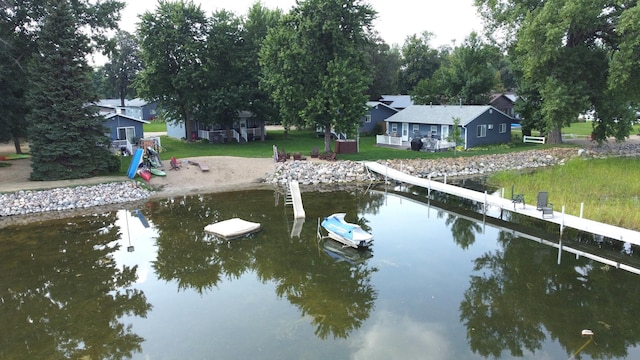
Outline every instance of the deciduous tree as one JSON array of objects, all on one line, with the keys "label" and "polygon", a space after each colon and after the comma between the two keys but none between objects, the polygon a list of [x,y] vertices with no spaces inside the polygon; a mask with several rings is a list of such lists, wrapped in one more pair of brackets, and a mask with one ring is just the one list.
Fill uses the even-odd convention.
[{"label": "deciduous tree", "polygon": [[431,78],[423,79],[411,93],[415,103],[426,104],[433,102],[447,104],[457,103],[470,104],[485,104],[489,101],[491,92],[496,88],[496,77],[499,61],[501,57],[498,49],[482,42],[476,33],[471,33],[460,46],[453,49],[446,62],[439,68],[435,72]]},{"label": "deciduous tree", "polygon": [[349,0],[308,0],[299,3],[284,19],[280,26],[270,31],[265,41],[261,55],[261,63],[263,67],[263,85],[272,95],[279,107],[285,126],[295,125],[318,126],[325,128],[325,151],[330,151],[331,130],[354,134],[366,109],[365,105],[367,98],[365,92],[371,80],[371,75],[364,51],[375,12],[370,6],[359,1]]},{"label": "deciduous tree", "polygon": [[202,9],[191,1],[187,2],[181,1],[177,2],[159,1],[154,12],[145,12],[141,17],[137,32],[141,49],[141,56],[144,66],[135,83],[136,90],[141,97],[149,101],[158,101],[158,107],[168,114],[168,118],[185,124],[187,138],[191,139],[194,133],[193,120],[198,119],[198,112],[206,101],[207,78],[205,75],[206,45],[210,24]]},{"label": "deciduous tree", "polygon": [[402,61],[402,65],[399,78],[399,89],[401,94],[407,94],[411,92],[421,80],[428,79],[440,68],[443,63],[443,55],[436,49],[431,47],[430,42],[434,34],[425,30],[420,36],[414,34],[407,38],[401,49]]},{"label": "deciduous tree", "polygon": [[534,106],[522,105],[531,111],[523,122],[535,121],[537,127],[548,136],[548,142],[557,143],[562,141],[560,129],[574,121],[579,113],[592,109],[598,113],[598,120],[594,122],[594,135],[596,140],[603,141],[611,135],[620,141],[630,134],[633,110],[640,98],[639,84],[640,76],[640,35],[640,11],[637,1],[579,1],[563,0],[541,1],[509,0],[497,2],[490,0],[475,0],[492,31],[497,29],[503,36],[520,74],[520,88],[527,88],[527,97],[520,97],[519,101],[538,104]]},{"label": "deciduous tree", "polygon": [[142,63],[140,57],[140,51],[138,42],[134,35],[122,30],[117,32],[114,41],[115,45],[110,52],[110,60],[104,66],[104,71],[106,78],[105,84],[108,88],[108,92],[112,93],[116,93],[121,102],[121,106],[124,107],[126,98],[136,98],[136,92],[133,83],[137,75],[142,69]]}]

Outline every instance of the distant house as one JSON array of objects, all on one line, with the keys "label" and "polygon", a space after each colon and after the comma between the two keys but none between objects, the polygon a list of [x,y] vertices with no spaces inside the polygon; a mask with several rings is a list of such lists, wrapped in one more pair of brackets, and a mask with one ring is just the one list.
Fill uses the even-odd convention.
[{"label": "distant house", "polygon": [[517,99],[517,95],[509,93],[504,94],[495,94],[489,102],[488,105],[490,105],[502,112],[512,117],[517,121],[518,117],[514,110],[514,106]]},{"label": "distant house", "polygon": [[144,100],[139,98],[129,100],[125,100],[125,106],[122,108],[120,99],[102,99],[95,104],[99,107],[101,113],[118,113],[130,116],[131,117],[148,121],[152,121],[157,115],[157,103],[153,102],[149,103]]},{"label": "distant house", "polygon": [[511,125],[513,118],[492,106],[484,105],[412,105],[385,120],[387,124],[387,137],[397,137],[399,141],[406,142],[414,138],[428,138],[444,140],[452,133],[455,117],[460,120],[459,124],[465,149],[483,145],[507,143],[511,141]]},{"label": "distant house", "polygon": [[386,132],[386,125],[385,120],[399,111],[381,102],[373,101],[371,102],[367,102],[368,109],[361,123],[359,130],[360,133],[370,134],[374,133],[379,123],[383,124],[384,128],[383,128]]},{"label": "distant house", "polygon": [[379,100],[379,102],[383,103],[388,106],[394,109],[398,110],[402,110],[414,104],[410,95],[383,95]]},{"label": "distant house", "polygon": [[144,138],[144,134],[143,125],[150,122],[127,115],[115,113],[106,113],[108,114],[103,114],[105,118],[105,126],[108,128],[110,139],[114,148],[126,149],[130,155],[133,153],[133,149],[138,143],[140,139]]},{"label": "distant house", "polygon": [[[222,126],[207,124],[193,120],[191,126],[192,134],[187,134],[187,130],[184,122],[167,122],[167,136],[180,139],[205,139],[211,142],[220,143],[229,141],[226,130]],[[231,131],[231,137],[238,142],[244,142],[257,140],[261,140],[263,136],[266,137],[266,129],[264,120],[258,118],[252,112],[246,111],[241,111],[233,124]]]}]

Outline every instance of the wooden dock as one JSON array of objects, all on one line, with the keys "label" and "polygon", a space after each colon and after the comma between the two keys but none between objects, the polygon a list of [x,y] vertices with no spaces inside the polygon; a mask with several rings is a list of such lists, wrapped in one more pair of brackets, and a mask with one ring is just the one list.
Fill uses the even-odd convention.
[{"label": "wooden dock", "polygon": [[528,205],[520,203],[514,204],[512,200],[503,197],[464,188],[429,179],[415,177],[376,162],[364,162],[366,168],[387,178],[428,189],[429,192],[433,190],[468,199],[484,204],[485,212],[490,206],[549,222],[559,225],[561,234],[565,226],[577,230],[595,234],[636,245],[640,245],[640,232],[587,219],[555,211],[552,218],[547,217],[543,219],[540,211],[536,210],[535,205]]}]

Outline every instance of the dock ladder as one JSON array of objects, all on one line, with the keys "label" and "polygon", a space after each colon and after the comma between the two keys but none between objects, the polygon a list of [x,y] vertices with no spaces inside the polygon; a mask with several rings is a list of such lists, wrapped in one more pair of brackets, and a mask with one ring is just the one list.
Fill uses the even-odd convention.
[{"label": "dock ladder", "polygon": [[290,181],[287,185],[287,190],[285,198],[285,206],[292,205],[294,213],[294,218],[297,219],[305,218],[305,213],[302,202],[301,195],[299,187],[299,183],[296,181]]}]

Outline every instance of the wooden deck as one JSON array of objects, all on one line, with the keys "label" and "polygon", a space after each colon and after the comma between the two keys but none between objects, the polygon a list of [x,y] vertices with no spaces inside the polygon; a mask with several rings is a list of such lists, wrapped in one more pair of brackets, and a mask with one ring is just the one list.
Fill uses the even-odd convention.
[{"label": "wooden deck", "polygon": [[511,199],[506,199],[502,197],[459,187],[428,179],[418,178],[388,167],[382,164],[374,162],[364,162],[366,168],[387,178],[428,189],[429,191],[433,190],[468,199],[484,204],[485,212],[492,207],[502,210],[506,210],[552,223],[558,224],[561,234],[564,227],[566,227],[607,237],[636,245],[640,245],[640,232],[587,219],[566,214],[554,210],[553,218],[545,217],[543,220],[541,211],[536,210],[535,205],[529,205],[520,203],[514,204]]}]

